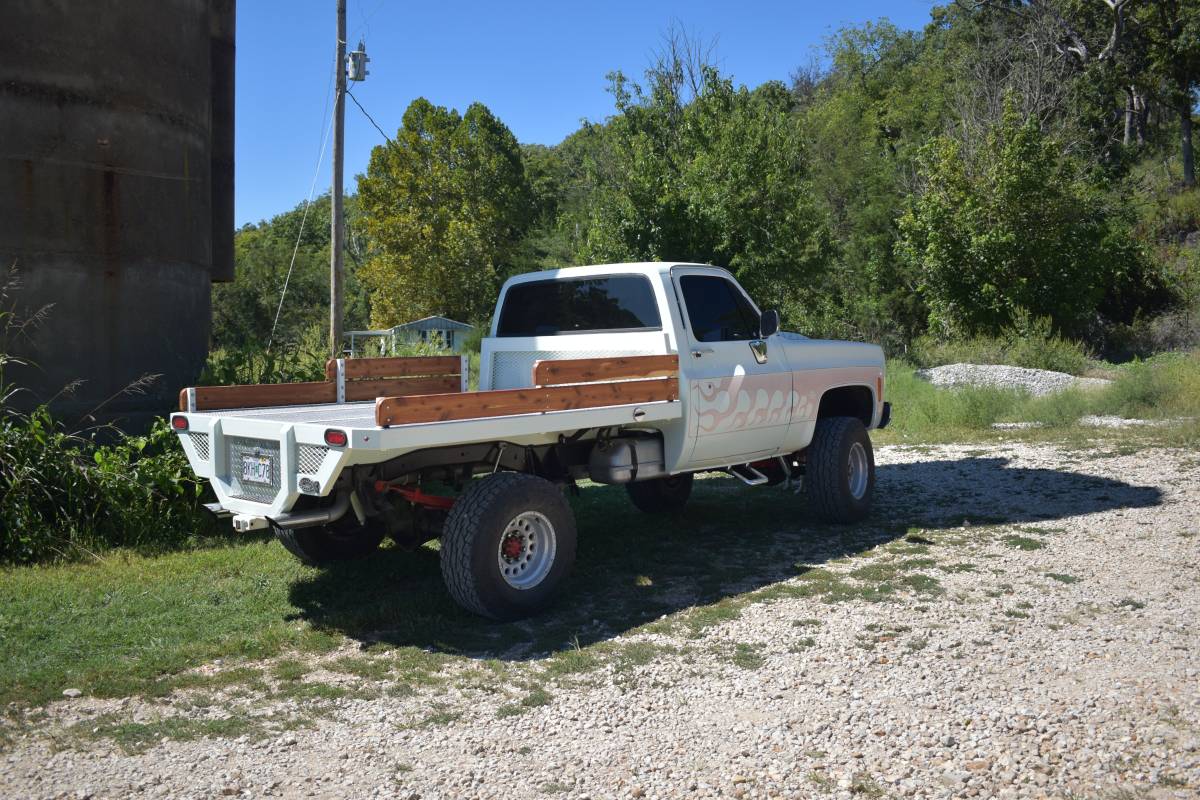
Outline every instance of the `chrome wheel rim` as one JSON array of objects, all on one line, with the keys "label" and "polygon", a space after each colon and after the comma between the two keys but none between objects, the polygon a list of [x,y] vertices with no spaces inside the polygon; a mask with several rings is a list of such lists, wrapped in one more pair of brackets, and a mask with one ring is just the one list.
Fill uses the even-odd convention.
[{"label": "chrome wheel rim", "polygon": [[545,515],[535,511],[527,511],[518,515],[507,524],[499,540],[497,555],[500,574],[508,585],[519,590],[532,589],[543,581],[553,566],[556,549],[556,537],[554,528]]},{"label": "chrome wheel rim", "polygon": [[856,500],[862,499],[866,492],[869,480],[869,463],[866,451],[861,443],[855,441],[850,448],[847,467],[848,487],[850,495]]}]

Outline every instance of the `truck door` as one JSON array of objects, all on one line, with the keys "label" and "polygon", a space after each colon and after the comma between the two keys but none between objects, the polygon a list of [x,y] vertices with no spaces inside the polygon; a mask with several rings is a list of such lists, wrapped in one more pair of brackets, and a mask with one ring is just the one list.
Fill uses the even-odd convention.
[{"label": "truck door", "polygon": [[739,285],[723,270],[694,267],[673,268],[672,279],[685,316],[681,321],[688,349],[680,352],[687,393],[687,432],[693,443],[688,468],[743,463],[779,453],[790,422],[792,401],[792,376],[782,347],[775,336],[759,338],[759,312]]}]

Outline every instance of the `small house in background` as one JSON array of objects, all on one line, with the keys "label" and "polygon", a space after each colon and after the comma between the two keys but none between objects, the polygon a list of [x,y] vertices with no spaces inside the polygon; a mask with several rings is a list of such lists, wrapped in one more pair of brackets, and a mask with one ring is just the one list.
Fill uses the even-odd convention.
[{"label": "small house in background", "polygon": [[474,330],[474,326],[441,316],[431,316],[386,329],[357,331],[345,331],[347,354],[352,357],[364,355],[393,355],[401,345],[429,344],[445,350],[460,354],[464,338]]}]

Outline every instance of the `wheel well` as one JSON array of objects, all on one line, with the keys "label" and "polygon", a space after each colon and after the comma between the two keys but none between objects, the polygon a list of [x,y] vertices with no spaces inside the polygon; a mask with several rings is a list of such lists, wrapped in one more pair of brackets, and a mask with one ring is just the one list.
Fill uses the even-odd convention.
[{"label": "wheel well", "polygon": [[865,426],[869,427],[873,419],[874,413],[874,400],[871,390],[865,386],[858,385],[833,388],[825,392],[822,396],[817,415],[817,419],[842,416],[856,417],[862,421]]}]

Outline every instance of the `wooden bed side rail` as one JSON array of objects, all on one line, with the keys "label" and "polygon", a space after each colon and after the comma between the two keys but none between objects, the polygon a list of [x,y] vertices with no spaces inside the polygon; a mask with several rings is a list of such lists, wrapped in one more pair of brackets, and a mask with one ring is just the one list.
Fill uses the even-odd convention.
[{"label": "wooden bed side rail", "polygon": [[532,374],[532,381],[535,386],[550,386],[620,380],[650,378],[677,378],[679,366],[677,354],[665,355],[609,357],[582,359],[542,360],[535,362]]},{"label": "wooden bed side rail", "polygon": [[678,400],[678,382],[668,378],[653,379],[590,383],[560,386],[542,386],[525,389],[498,390],[419,396],[380,397],[376,401],[376,424],[383,427],[415,423],[484,418],[518,414],[664,401]]},{"label": "wooden bed side rail", "polygon": [[180,390],[179,411],[200,412],[226,409],[364,401],[397,394],[416,396],[466,391],[468,375],[466,356],[417,357],[344,359],[330,359],[326,365],[326,382],[193,387]]},{"label": "wooden bed side rail", "polygon": [[339,360],[344,366],[344,378],[349,380],[460,375],[466,371],[466,356],[428,356],[426,357],[390,357],[376,358],[330,359],[326,362],[326,376],[328,380],[336,380]]},{"label": "wooden bed side rail", "polygon": [[323,381],[279,384],[204,386],[183,389],[180,393],[180,411],[188,412],[220,410],[225,409],[325,403],[336,402],[336,385]]}]

